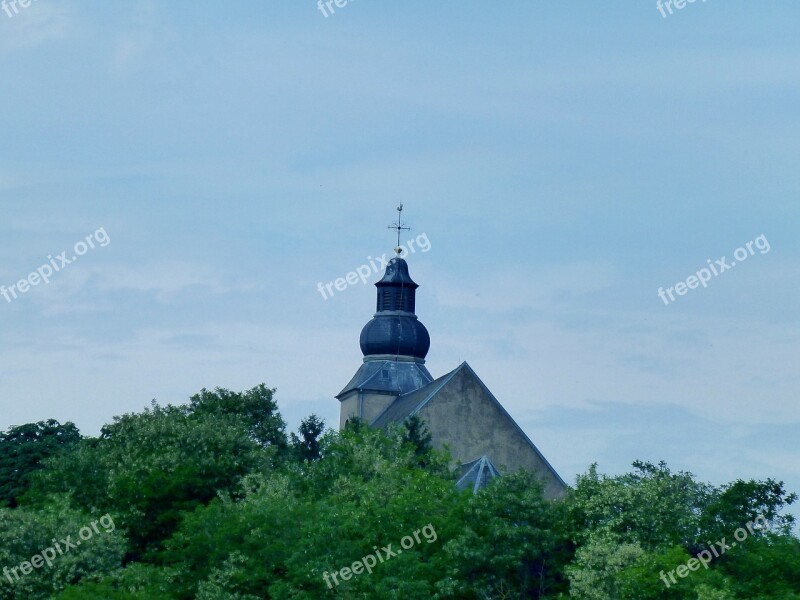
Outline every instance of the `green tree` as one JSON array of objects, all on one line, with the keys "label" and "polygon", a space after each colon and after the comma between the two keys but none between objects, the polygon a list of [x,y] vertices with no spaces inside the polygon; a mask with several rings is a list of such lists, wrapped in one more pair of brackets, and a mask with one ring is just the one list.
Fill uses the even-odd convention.
[{"label": "green tree", "polygon": [[[782,483],[772,481],[738,481],[718,487],[697,482],[689,472],[672,473],[663,462],[658,465],[636,461],[633,472],[618,476],[599,475],[595,464],[579,480],[567,499],[571,536],[579,544],[575,559],[566,569],[571,582],[570,593],[579,598],[609,598],[623,600],[675,599],[762,598],[789,599],[797,592],[792,581],[800,581],[800,561],[795,560],[798,541],[790,532],[794,519],[782,511],[796,500],[796,496],[785,492]],[[708,546],[724,539],[730,543],[736,531],[755,521],[759,514],[770,520],[768,530],[754,529],[745,542],[718,556],[708,552]],[[708,553],[707,567],[685,571],[683,578],[675,571],[703,551]],[[761,578],[752,574],[756,571],[769,574]],[[778,567],[779,554],[785,558]]]},{"label": "green tree", "polygon": [[311,461],[317,460],[320,456],[320,436],[324,432],[325,426],[324,420],[313,414],[302,420],[298,430],[299,436],[294,433],[291,434],[291,447],[296,458],[301,462],[306,460]]},{"label": "green tree", "polygon": [[584,600],[604,600],[621,598],[620,571],[634,564],[646,554],[640,545],[623,541],[612,534],[606,532],[591,537],[577,550],[573,564],[567,566],[567,572],[571,582],[570,588],[571,596]]},{"label": "green tree", "polygon": [[425,466],[427,457],[429,456],[432,449],[432,437],[424,421],[417,415],[413,415],[403,422],[403,440],[413,447],[420,466]]},{"label": "green tree", "polygon": [[736,597],[751,600],[766,600],[770,599],[793,600],[800,598],[800,540],[793,536],[780,533],[767,533],[763,535],[750,536],[726,553],[718,565],[720,571],[725,574]]},{"label": "green tree", "polygon": [[[120,567],[126,548],[126,540],[113,515],[91,514],[74,510],[66,497],[51,497],[46,507],[36,510],[23,506],[16,509],[0,509],[0,565],[8,570],[0,578],[0,597],[9,600],[29,600],[48,599],[68,585],[98,574],[108,573]],[[26,561],[31,562],[35,555],[41,555],[49,548],[50,564],[45,564],[27,574],[20,568],[14,573],[14,568]],[[91,536],[80,536],[83,528],[90,528]],[[91,529],[93,521],[97,531]],[[69,537],[68,543],[62,542]]]},{"label": "green tree", "polygon": [[120,568],[102,576],[96,575],[81,582],[67,586],[56,598],[56,600],[175,600],[176,596],[172,592],[174,584],[175,572],[166,568],[140,563],[131,563],[125,568]]},{"label": "green tree", "polygon": [[679,545],[688,547],[694,544],[698,531],[700,517],[712,500],[714,491],[712,486],[697,482],[692,474],[686,472],[672,473],[665,463],[656,464],[636,461],[632,472],[613,477],[600,474],[595,463],[587,473],[578,476],[575,488],[569,495],[569,505],[574,528],[573,537],[581,544],[596,532],[605,532],[615,535],[624,543],[639,544],[644,550]]},{"label": "green tree", "polygon": [[791,514],[783,514],[781,510],[797,501],[797,495],[785,492],[783,483],[769,479],[765,481],[748,481],[738,480],[714,489],[709,501],[698,521],[698,526],[702,534],[697,545],[691,550],[700,549],[705,542],[731,536],[732,532],[750,522],[755,522],[760,515],[766,518],[777,533],[789,534],[796,522]]},{"label": "green tree", "polygon": [[478,599],[489,598],[545,598],[559,592],[568,591],[562,565],[571,558],[572,548],[564,529],[563,508],[560,503],[544,499],[541,483],[529,473],[521,472],[492,481],[490,485],[473,496],[467,491],[468,502],[458,518],[460,525],[459,533],[444,545],[448,568],[446,575],[436,583],[440,598]]},{"label": "green tree", "polygon": [[210,391],[205,389],[190,398],[190,410],[193,415],[199,417],[208,415],[223,418],[231,416],[242,419],[253,440],[263,446],[272,446],[284,451],[287,446],[286,425],[280,414],[277,403],[274,398],[275,389],[267,388],[265,384],[261,384],[245,392],[234,392],[220,388]]},{"label": "green tree", "polygon": [[261,386],[241,395],[223,390],[197,395],[189,406],[160,406],[155,403],[143,412],[116,417],[113,423],[104,427],[99,440],[84,440],[78,450],[55,457],[35,480],[31,499],[42,504],[50,493],[70,493],[83,510],[113,512],[129,532],[132,559],[155,549],[174,531],[182,514],[208,502],[220,492],[233,491],[242,477],[255,470],[267,471],[276,467],[283,440],[280,416],[268,414],[276,408],[273,402],[258,410],[254,406],[258,398],[271,399],[271,392]]},{"label": "green tree", "polygon": [[74,424],[69,422],[62,425],[57,420],[50,420],[13,427],[0,434],[0,506],[16,507],[22,495],[29,489],[31,474],[42,468],[43,460],[74,447],[81,439],[80,432]]},{"label": "green tree", "polygon": [[[285,473],[255,474],[243,480],[243,497],[222,497],[187,516],[162,556],[187,576],[180,587],[181,598],[262,598],[321,598],[337,596],[368,598],[415,598],[431,596],[445,558],[439,540],[450,539],[456,532],[451,516],[463,500],[450,478],[441,476],[435,469],[419,469],[413,449],[397,434],[361,428],[357,431],[329,432],[320,439],[321,459]],[[402,538],[430,524],[437,537],[431,542],[425,539],[375,568],[372,572],[341,582],[334,588],[327,585],[323,575],[334,572],[391,543],[396,550]]]}]

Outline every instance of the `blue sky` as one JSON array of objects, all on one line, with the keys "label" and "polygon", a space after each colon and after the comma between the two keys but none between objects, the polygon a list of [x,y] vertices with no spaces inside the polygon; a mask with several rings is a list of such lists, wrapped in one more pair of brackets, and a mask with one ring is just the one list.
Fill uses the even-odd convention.
[{"label": "blue sky", "polygon": [[[431,250],[408,256],[412,276],[420,285],[416,309],[433,338],[427,365],[436,377],[467,360],[569,483],[595,460],[606,473],[624,472],[635,459],[662,461],[715,483],[750,477],[781,479],[800,492],[798,271],[800,52],[797,2],[698,1],[664,19],[651,1],[488,3],[354,0],[325,19],[314,2],[92,2],[37,0],[10,19],[0,11],[0,85],[5,108],[0,124],[0,285],[10,286],[102,227],[110,239],[16,299],[0,302],[0,428],[47,418],[72,421],[90,435],[115,415],[139,410],[153,399],[178,404],[205,386],[244,390],[263,382],[278,389],[279,405],[292,428],[313,411],[335,424],[339,405],[333,398],[361,364],[357,335],[374,310],[374,287],[358,283],[324,301],[315,286],[334,280],[395,246],[388,226],[400,201],[414,235],[427,234]],[[771,246],[666,306],[657,294],[762,234]]]}]

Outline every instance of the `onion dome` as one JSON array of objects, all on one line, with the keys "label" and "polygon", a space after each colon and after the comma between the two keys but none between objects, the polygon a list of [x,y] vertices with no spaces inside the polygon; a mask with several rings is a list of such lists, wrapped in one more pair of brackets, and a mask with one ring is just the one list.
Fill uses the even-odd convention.
[{"label": "onion dome", "polygon": [[388,262],[383,278],[376,283],[377,295],[376,312],[372,320],[367,323],[361,331],[360,344],[365,360],[372,357],[384,359],[390,356],[401,356],[421,360],[427,355],[430,345],[430,339],[428,331],[415,315],[415,295],[418,285],[411,279],[406,261],[396,256]]}]

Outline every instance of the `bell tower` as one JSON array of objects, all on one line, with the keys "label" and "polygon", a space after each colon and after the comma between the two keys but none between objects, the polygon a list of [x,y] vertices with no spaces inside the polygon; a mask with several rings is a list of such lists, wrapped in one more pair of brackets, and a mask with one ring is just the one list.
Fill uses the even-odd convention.
[{"label": "bell tower", "polygon": [[360,337],[360,346],[364,357],[362,365],[348,384],[336,397],[341,402],[340,430],[351,416],[356,416],[368,424],[388,408],[397,397],[415,390],[431,382],[432,378],[424,364],[430,345],[429,333],[415,313],[417,284],[411,279],[406,261],[400,257],[402,250],[399,244],[401,231],[410,229],[401,223],[402,203],[398,208],[398,222],[389,227],[398,231],[398,245],[395,250],[397,255],[389,261],[382,279],[375,284],[377,289],[376,310],[371,320],[363,327]]}]

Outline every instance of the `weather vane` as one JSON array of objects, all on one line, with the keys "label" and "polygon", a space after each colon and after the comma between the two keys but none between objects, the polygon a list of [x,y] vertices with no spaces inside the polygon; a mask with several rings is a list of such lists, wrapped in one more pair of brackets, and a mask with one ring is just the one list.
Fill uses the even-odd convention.
[{"label": "weather vane", "polygon": [[402,252],[402,248],[400,246],[400,236],[402,230],[406,230],[410,231],[412,229],[409,227],[403,226],[401,218],[402,218],[403,204],[401,203],[396,209],[398,212],[398,218],[397,222],[387,227],[390,229],[397,229],[397,246],[394,251],[399,255]]}]

